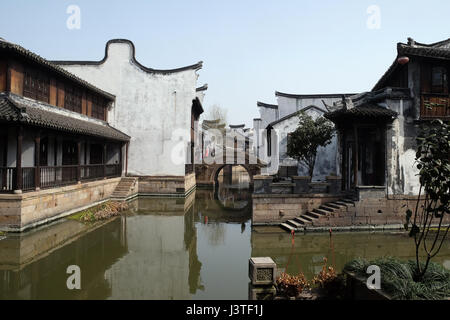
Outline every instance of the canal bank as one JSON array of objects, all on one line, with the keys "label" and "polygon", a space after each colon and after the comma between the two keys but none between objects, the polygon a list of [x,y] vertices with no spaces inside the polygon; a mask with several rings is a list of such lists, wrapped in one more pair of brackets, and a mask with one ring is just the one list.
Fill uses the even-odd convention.
[{"label": "canal bank", "polygon": [[[236,299],[248,300],[248,258],[253,257],[269,256],[275,261],[279,270],[295,274],[301,271],[310,279],[321,270],[324,256],[339,272],[345,263],[356,257],[372,258],[388,255],[404,259],[414,258],[414,247],[411,239],[403,232],[345,232],[333,234],[323,233],[295,234],[293,245],[291,236],[277,227],[251,227],[251,211],[234,208],[230,210],[216,199],[211,191],[197,190],[188,199],[139,197],[129,202],[130,210],[121,217],[102,222],[97,229],[79,222],[65,219],[19,234],[7,234],[0,242],[0,287],[1,299]],[[66,288],[67,266],[73,264],[81,266],[82,287],[81,291],[71,291]],[[450,269],[450,244],[447,240],[435,261]]]}]

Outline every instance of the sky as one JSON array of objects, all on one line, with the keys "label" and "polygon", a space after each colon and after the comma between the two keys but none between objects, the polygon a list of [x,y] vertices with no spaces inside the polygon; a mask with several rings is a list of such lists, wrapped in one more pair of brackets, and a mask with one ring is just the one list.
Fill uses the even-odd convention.
[{"label": "sky", "polygon": [[[2,1],[2,18],[0,22],[0,37],[20,45],[50,60],[101,60],[104,56],[104,49],[107,41],[114,38],[127,38],[135,43],[137,60],[145,66],[158,69],[172,69],[203,61],[203,68],[199,72],[198,87],[207,82],[208,88],[203,105],[206,114],[211,106],[216,104],[227,110],[228,123],[252,125],[253,118],[260,117],[256,102],[276,103],[275,91],[299,94],[332,93],[353,93],[371,90],[396,57],[396,44],[410,37],[421,43],[431,43],[450,38],[450,1],[381,1],[371,0],[339,1],[323,0],[319,1],[213,0],[121,0],[72,0]],[[67,12],[70,5],[76,5],[80,10],[79,28],[68,27],[67,22],[74,12]]]}]

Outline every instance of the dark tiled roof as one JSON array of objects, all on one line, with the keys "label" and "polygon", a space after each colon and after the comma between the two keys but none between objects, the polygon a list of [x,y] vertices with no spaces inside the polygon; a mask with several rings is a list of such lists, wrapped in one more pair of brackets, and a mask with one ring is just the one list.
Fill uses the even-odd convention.
[{"label": "dark tiled roof", "polygon": [[198,92],[202,91],[206,91],[208,88],[208,84],[204,84],[203,86],[196,88],[197,93]]},{"label": "dark tiled roof", "polygon": [[348,109],[342,108],[331,112],[327,112],[324,116],[328,119],[333,121],[337,120],[353,118],[367,118],[371,119],[380,118],[390,120],[397,116],[396,112],[384,107],[378,105],[372,104],[366,104]]},{"label": "dark tiled roof", "polygon": [[19,45],[12,43],[0,38],[0,50],[4,50],[12,52],[21,56],[28,60],[35,62],[44,67],[57,73],[58,74],[75,82],[82,86],[87,88],[105,97],[109,100],[114,100],[115,96],[94,86],[62,68],[38,55],[24,48]]},{"label": "dark tiled roof", "polygon": [[257,106],[260,107],[268,108],[273,109],[278,109],[278,105],[273,104],[269,104],[257,101]]},{"label": "dark tiled roof", "polygon": [[343,96],[348,97],[356,94],[354,93],[346,93],[326,94],[292,94],[275,91],[275,95],[284,97],[302,99],[306,99],[333,98],[340,98]]},{"label": "dark tiled roof", "polygon": [[121,141],[129,141],[130,137],[122,132],[110,126],[104,121],[89,119],[86,116],[78,115],[80,117],[86,117],[86,120],[78,118],[75,114],[71,115],[72,112],[12,94],[8,93],[0,93],[0,120],[12,121],[62,131],[104,138]]},{"label": "dark tiled roof", "polygon": [[372,90],[377,90],[381,88],[392,73],[397,69],[399,65],[397,59],[402,56],[414,56],[435,58],[444,59],[450,59],[450,39],[430,44],[425,44],[416,42],[412,39],[408,37],[408,43],[397,43],[397,56],[391,65],[376,84]]},{"label": "dark tiled roof", "polygon": [[326,113],[327,111],[316,106],[312,105],[297,111],[296,111],[281,118],[270,123],[268,126],[272,126],[284,121],[292,117],[296,116],[302,112],[304,112],[311,109],[315,109],[319,111],[319,112]]}]

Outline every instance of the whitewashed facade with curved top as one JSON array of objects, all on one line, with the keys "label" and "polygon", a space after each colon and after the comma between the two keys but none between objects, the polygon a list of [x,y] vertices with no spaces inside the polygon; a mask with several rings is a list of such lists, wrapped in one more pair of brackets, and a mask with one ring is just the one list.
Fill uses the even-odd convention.
[{"label": "whitewashed facade with curved top", "polygon": [[[272,128],[272,132],[276,132],[276,146],[272,146],[272,151],[278,152],[278,164],[270,166],[271,169],[266,173],[272,175],[279,173],[285,168],[297,167],[296,175],[303,176],[309,175],[306,167],[294,159],[287,156],[287,138],[288,134],[296,130],[299,125],[299,121],[297,114],[302,111],[316,119],[317,117],[322,116],[332,107],[334,102],[342,100],[342,96],[347,96],[352,94],[318,94],[304,95],[288,94],[276,92],[277,104],[273,105],[258,103],[260,114],[260,120],[254,123],[262,129]],[[337,138],[333,137],[331,143],[325,147],[321,147],[318,149],[314,173],[312,177],[313,181],[324,181],[328,175],[339,175],[338,157],[337,148]],[[267,141],[263,138],[258,143],[259,149],[263,148],[267,148]]]},{"label": "whitewashed facade with curved top", "polygon": [[145,67],[135,60],[135,46],[130,40],[110,40],[106,46],[104,59],[98,62],[86,61],[54,61],[68,71],[116,96],[115,105],[108,110],[108,121],[115,127],[131,136],[128,153],[128,174],[139,176],[185,176],[185,161],[187,157],[186,152],[191,141],[191,114],[193,106],[193,101],[197,98],[201,105],[204,94],[203,89],[197,90],[198,71],[202,66],[202,62],[186,67],[170,70],[156,70]]}]

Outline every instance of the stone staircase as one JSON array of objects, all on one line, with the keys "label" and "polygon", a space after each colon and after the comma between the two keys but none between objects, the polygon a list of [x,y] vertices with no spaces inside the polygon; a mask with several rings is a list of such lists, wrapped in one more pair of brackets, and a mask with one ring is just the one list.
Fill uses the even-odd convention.
[{"label": "stone staircase", "polygon": [[303,231],[309,227],[333,227],[333,221],[346,216],[351,207],[355,207],[355,203],[357,200],[349,198],[344,198],[339,200],[326,203],[317,208],[307,212],[293,219],[285,221],[286,222],[280,224],[281,228],[289,232],[298,232]]},{"label": "stone staircase", "polygon": [[116,200],[121,200],[123,201],[128,199],[136,194],[137,194],[137,182],[138,178],[134,177],[122,177],[121,180],[114,191],[111,196],[111,199]]}]

